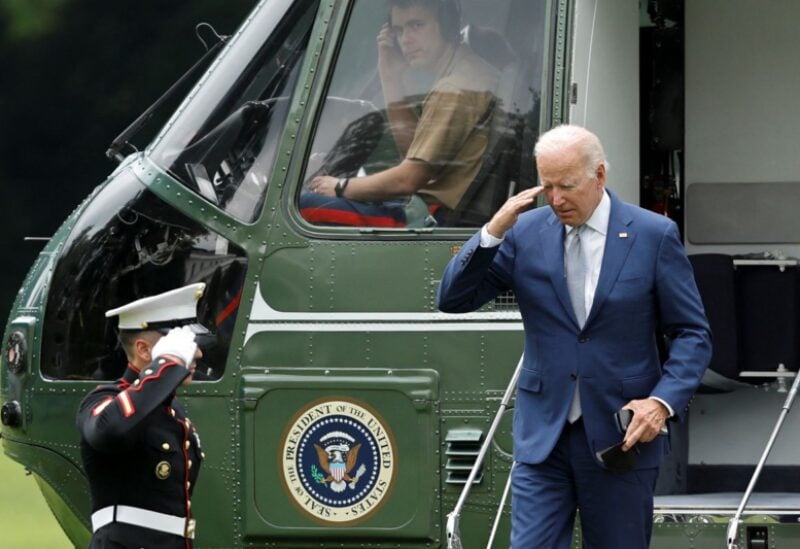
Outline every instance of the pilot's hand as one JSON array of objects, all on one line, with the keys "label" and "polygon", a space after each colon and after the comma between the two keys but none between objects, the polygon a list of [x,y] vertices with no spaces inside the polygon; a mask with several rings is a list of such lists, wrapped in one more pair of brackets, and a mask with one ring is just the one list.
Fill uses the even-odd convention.
[{"label": "pilot's hand", "polygon": [[502,238],[505,234],[516,222],[520,214],[529,209],[534,203],[537,197],[543,190],[542,185],[524,190],[508,199],[495,214],[489,222],[487,226],[488,233],[497,238]]},{"label": "pilot's hand", "polygon": [[626,404],[623,408],[632,410],[634,414],[626,432],[622,449],[626,451],[638,442],[649,442],[656,438],[659,434],[661,429],[669,416],[669,412],[662,402],[652,398],[637,400],[633,400]]},{"label": "pilot's hand", "polygon": [[188,370],[198,355],[198,349],[195,339],[195,333],[187,326],[171,329],[167,334],[159,339],[153,347],[151,355],[154,360],[162,356],[168,356],[176,358],[182,361]]},{"label": "pilot's hand", "polygon": [[338,178],[330,176],[316,176],[311,181],[309,185],[309,191],[313,193],[331,197],[335,196],[335,187],[338,181]]},{"label": "pilot's hand", "polygon": [[378,68],[382,79],[393,77],[399,79],[409,66],[398,44],[394,33],[387,22],[381,28],[377,37],[378,53]]}]

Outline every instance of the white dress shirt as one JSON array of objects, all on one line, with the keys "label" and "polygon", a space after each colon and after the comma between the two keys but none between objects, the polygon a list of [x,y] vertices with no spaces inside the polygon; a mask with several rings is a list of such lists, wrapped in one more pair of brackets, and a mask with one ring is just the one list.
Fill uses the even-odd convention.
[{"label": "white dress shirt", "polygon": [[[590,217],[585,223],[581,243],[586,262],[585,298],[585,310],[589,316],[600,274],[609,222],[611,204],[609,194],[604,190],[601,200]],[[487,225],[484,225],[481,231],[480,246],[488,248],[500,245],[504,238],[496,238],[488,232]],[[565,250],[570,238],[574,238],[576,227],[565,225],[566,235],[564,242]],[[662,403],[667,409],[670,417],[674,415],[673,409],[668,403],[657,397],[650,397]]]}]

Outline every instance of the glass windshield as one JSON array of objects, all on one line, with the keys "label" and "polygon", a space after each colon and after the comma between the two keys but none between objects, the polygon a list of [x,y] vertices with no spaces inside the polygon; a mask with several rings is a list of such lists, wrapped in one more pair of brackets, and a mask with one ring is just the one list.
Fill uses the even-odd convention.
[{"label": "glass windshield", "polygon": [[52,277],[43,327],[42,374],[48,378],[113,380],[120,376],[127,362],[116,336],[116,319],[106,319],[104,312],[143,297],[157,294],[195,282],[206,282],[207,288],[198,308],[200,322],[216,334],[216,346],[205,350],[195,380],[219,379],[224,369],[247,265],[244,252],[224,238],[211,232],[165,203],[146,189],[129,170],[119,175],[99,192],[81,215],[65,244]]},{"label": "glass windshield", "polygon": [[297,196],[301,215],[313,224],[382,227],[471,227],[483,225],[509,196],[535,184],[532,151],[539,127],[546,23],[546,0],[359,0],[354,4],[307,159],[304,183]]},{"label": "glass windshield", "polygon": [[190,188],[242,221],[253,222],[260,212],[291,97],[307,45],[318,2],[296,2],[290,9],[288,0],[276,0],[257,12],[222,63],[214,67],[206,81],[202,82],[196,96],[168,127],[163,136],[153,149],[153,159]]}]

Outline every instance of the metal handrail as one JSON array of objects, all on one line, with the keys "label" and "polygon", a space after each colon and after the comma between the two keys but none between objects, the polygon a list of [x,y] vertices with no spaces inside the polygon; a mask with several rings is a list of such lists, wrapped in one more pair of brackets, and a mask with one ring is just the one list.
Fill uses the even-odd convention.
[{"label": "metal handrail", "polygon": [[735,514],[728,526],[727,533],[727,549],[740,549],[738,528],[741,517],[774,443],[796,396],[800,382],[800,376],[796,372],[794,381],[785,401],[778,419],[746,490]]},{"label": "metal handrail", "polygon": [[487,544],[487,549],[491,549],[494,541],[502,514],[503,509],[506,503],[507,498],[511,485],[513,472],[516,462],[512,462],[512,464],[498,508],[493,525]]},{"label": "metal handrail", "polygon": [[[515,369],[495,417],[491,425],[459,498],[454,509],[448,516],[446,528],[447,549],[463,549],[460,538],[459,521],[461,512],[465,504],[473,483],[481,467],[502,418],[515,392],[523,361],[524,354]],[[508,484],[503,497],[503,505],[508,488]]]}]

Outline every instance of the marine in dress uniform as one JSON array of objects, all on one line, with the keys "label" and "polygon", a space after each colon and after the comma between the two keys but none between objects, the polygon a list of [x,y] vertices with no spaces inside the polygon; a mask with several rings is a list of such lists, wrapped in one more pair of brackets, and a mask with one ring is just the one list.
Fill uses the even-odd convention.
[{"label": "marine in dress uniform", "polygon": [[196,524],[191,513],[191,497],[204,456],[198,434],[175,395],[178,387],[191,381],[196,359],[203,356],[195,341],[196,335],[207,331],[196,321],[196,305],[206,285],[199,283],[139,300],[107,312],[106,317],[118,316],[120,340],[130,361],[123,376],[113,384],[98,386],[82,400],[77,416],[77,425],[81,435],[81,456],[90,485],[92,505],[92,537],[90,548],[124,547],[141,548],[192,548]]}]

